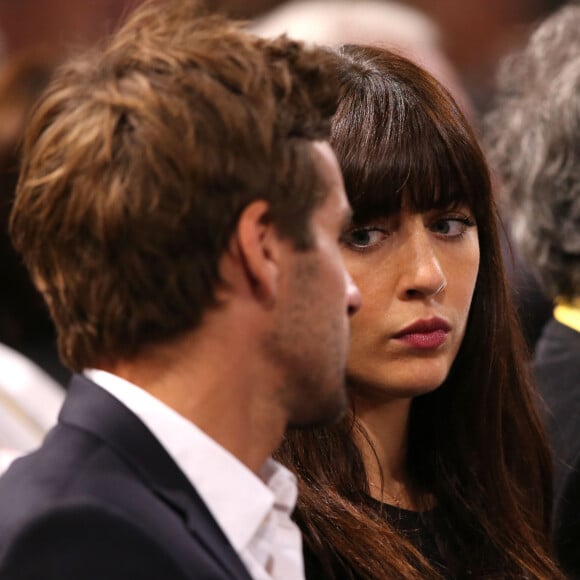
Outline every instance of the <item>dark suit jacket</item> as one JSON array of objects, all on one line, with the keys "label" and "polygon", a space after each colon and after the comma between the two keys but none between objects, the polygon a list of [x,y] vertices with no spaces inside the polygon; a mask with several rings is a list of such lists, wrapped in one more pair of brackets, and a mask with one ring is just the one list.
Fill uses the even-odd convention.
[{"label": "dark suit jacket", "polygon": [[82,376],[74,376],[57,425],[48,435],[41,448],[27,457],[17,460],[0,480],[0,579],[93,580],[143,580],[226,579],[249,580],[249,574],[193,487],[153,435],[135,415],[113,397]]},{"label": "dark suit jacket", "polygon": [[534,366],[539,386],[547,407],[547,425],[554,453],[555,465],[555,530],[557,555],[569,578],[580,578],[580,333],[552,319],[546,326],[537,347]]}]

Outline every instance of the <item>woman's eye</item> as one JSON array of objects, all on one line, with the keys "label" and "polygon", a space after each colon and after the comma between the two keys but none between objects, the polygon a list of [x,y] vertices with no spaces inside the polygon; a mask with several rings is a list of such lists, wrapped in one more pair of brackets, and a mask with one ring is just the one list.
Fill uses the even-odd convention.
[{"label": "woman's eye", "polygon": [[448,237],[453,238],[462,236],[468,228],[474,226],[475,222],[471,219],[466,217],[446,217],[435,221],[430,227],[432,232]]},{"label": "woman's eye", "polygon": [[342,240],[345,245],[358,249],[362,249],[371,247],[381,242],[387,235],[385,231],[375,228],[360,228],[358,229],[354,229],[347,232],[342,236]]}]

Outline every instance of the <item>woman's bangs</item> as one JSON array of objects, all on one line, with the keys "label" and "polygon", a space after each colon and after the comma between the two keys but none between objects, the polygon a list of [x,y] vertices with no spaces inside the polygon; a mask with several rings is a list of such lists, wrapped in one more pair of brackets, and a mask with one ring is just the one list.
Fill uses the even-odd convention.
[{"label": "woman's bangs", "polygon": [[353,220],[357,223],[363,223],[400,212],[404,205],[409,211],[422,213],[434,209],[446,209],[466,205],[477,215],[482,207],[482,188],[487,189],[485,176],[476,171],[464,171],[469,167],[478,166],[473,157],[479,157],[469,144],[462,143],[463,150],[458,154],[457,147],[450,146],[433,126],[429,134],[423,131],[423,136],[418,139],[412,130],[402,134],[397,143],[383,141],[375,144],[373,151],[366,151],[364,147],[353,148],[349,159],[343,160],[343,171],[346,189],[354,214]]}]

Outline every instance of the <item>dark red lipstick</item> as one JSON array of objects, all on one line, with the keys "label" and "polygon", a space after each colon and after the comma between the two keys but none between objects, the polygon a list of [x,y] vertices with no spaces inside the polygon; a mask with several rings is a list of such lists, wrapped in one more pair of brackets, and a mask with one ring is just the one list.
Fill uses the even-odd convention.
[{"label": "dark red lipstick", "polygon": [[393,338],[401,341],[416,349],[436,349],[444,343],[451,328],[451,326],[443,319],[435,317],[427,320],[418,320],[395,334]]}]

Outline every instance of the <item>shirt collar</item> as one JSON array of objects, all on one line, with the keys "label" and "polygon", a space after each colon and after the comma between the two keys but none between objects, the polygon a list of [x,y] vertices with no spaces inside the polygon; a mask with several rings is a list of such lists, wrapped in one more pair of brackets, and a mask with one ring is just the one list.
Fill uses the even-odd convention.
[{"label": "shirt collar", "polygon": [[274,507],[291,514],[296,502],[297,490],[295,477],[285,468],[271,458],[266,461],[258,477],[232,454],[221,446],[193,423],[139,387],[113,374],[98,369],[88,369],[83,372],[89,379],[108,392],[128,408],[139,418],[158,440],[195,488],[238,554],[244,550]]}]

